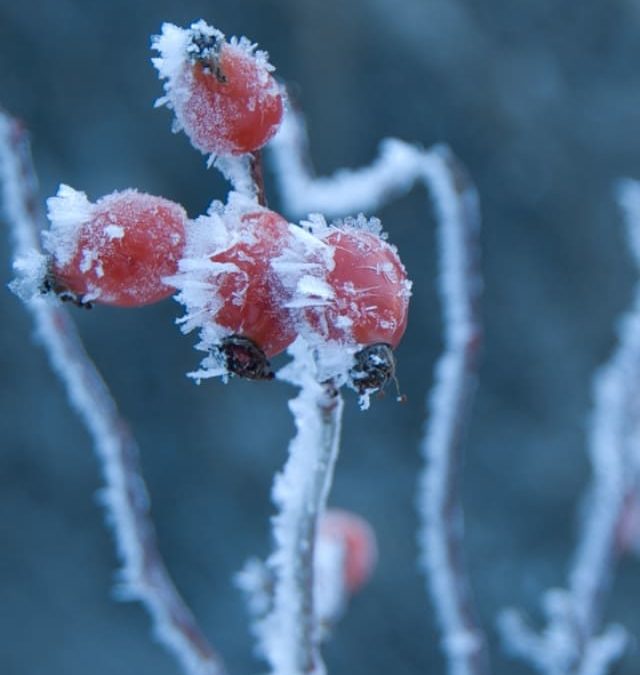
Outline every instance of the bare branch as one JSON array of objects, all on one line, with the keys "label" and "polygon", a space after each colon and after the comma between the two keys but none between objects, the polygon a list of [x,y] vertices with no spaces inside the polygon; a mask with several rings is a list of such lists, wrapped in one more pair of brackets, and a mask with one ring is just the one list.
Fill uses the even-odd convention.
[{"label": "bare branch", "polygon": [[[101,494],[108,520],[113,529],[122,566],[121,572],[121,595],[141,601],[151,616],[156,636],[173,654],[184,671],[190,675],[223,675],[224,668],[220,659],[207,642],[169,576],[159,552],[154,528],[150,518],[148,493],[140,470],[138,445],[121,417],[104,381],[86,353],[73,323],[58,301],[41,296],[35,287],[27,294],[27,282],[22,289],[23,299],[33,318],[38,336],[56,373],[66,388],[68,396],[93,439],[95,450],[100,461],[106,486]],[[0,111],[0,181],[5,215],[13,235],[17,270],[26,272],[29,257],[38,255],[39,215],[37,205],[37,183],[31,161],[28,137],[21,124]]]}]

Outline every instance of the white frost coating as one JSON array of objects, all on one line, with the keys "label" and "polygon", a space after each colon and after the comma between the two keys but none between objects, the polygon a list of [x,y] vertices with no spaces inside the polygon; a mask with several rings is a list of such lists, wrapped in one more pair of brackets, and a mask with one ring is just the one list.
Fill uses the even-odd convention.
[{"label": "white frost coating", "polygon": [[301,216],[310,211],[317,211],[329,215],[342,215],[360,210],[373,211],[388,201],[392,195],[400,195],[408,191],[420,176],[422,159],[426,153],[418,148],[398,140],[388,139],[381,143],[379,157],[368,167],[356,170],[340,170],[330,177],[314,177],[311,173],[304,154],[306,147],[306,132],[303,119],[298,113],[288,110],[285,114],[279,131],[268,146],[272,152],[279,188],[287,210],[296,216]]},{"label": "white frost coating", "polygon": [[105,233],[110,240],[119,239],[124,238],[124,228],[120,226],[116,225],[109,225],[104,228]]},{"label": "white frost coating", "polygon": [[613,664],[622,657],[628,643],[628,636],[623,627],[615,624],[611,625],[600,635],[589,640],[581,653],[571,630],[571,624],[566,620],[571,617],[555,617],[547,610],[548,625],[540,634],[526,624],[519,611],[505,610],[499,615],[498,626],[508,653],[526,661],[543,675],[564,675],[568,673],[579,675],[608,675]]},{"label": "white frost coating", "polygon": [[347,604],[348,597],[344,573],[347,550],[345,542],[335,538],[318,536],[316,542],[314,565],[315,576],[314,583],[315,613],[322,633],[321,638],[327,636],[331,626],[337,622],[344,612]]},{"label": "white frost coating", "polygon": [[[152,48],[159,53],[159,57],[153,58],[152,62],[158,71],[160,78],[166,80],[165,89],[169,90],[177,80],[188,60],[189,31],[167,22],[161,26],[161,34],[152,38]],[[224,35],[219,31],[212,29],[211,36],[224,39]],[[171,99],[160,99],[157,104],[161,105],[165,104],[171,107]],[[194,25],[205,31],[206,23],[201,21]]]},{"label": "white frost coating", "polygon": [[445,150],[436,150],[423,157],[422,176],[432,193],[438,218],[438,230],[440,271],[440,292],[444,318],[445,350],[436,366],[435,383],[428,402],[429,416],[422,444],[425,465],[419,484],[417,503],[422,522],[419,533],[421,557],[443,636],[443,647],[447,656],[449,674],[454,675],[476,675],[486,672],[488,667],[484,635],[476,622],[471,606],[469,582],[464,568],[462,547],[463,521],[458,482],[464,432],[476,384],[477,359],[481,328],[478,313],[478,305],[481,282],[477,259],[477,242],[480,222],[477,195],[460,168]]},{"label": "white frost coating", "polygon": [[[523,625],[524,621],[512,609],[501,624],[504,642],[510,651],[531,662],[545,675],[606,675],[624,653],[627,640],[623,627],[611,624],[600,633],[604,604],[618,557],[633,545],[633,541],[624,541],[625,531],[638,492],[640,439],[640,408],[637,384],[640,380],[640,283],[636,283],[634,303],[620,323],[618,346],[608,362],[594,377],[594,405],[588,442],[588,448],[593,470],[592,484],[588,494],[588,507],[569,573],[564,612],[547,613],[547,623],[539,637]],[[626,218],[628,242],[636,267],[640,268],[640,183],[629,180],[620,182],[618,198]],[[550,643],[550,637],[563,634],[569,645],[563,654]],[[574,658],[567,659],[566,651]],[[529,648],[534,643],[538,649]]]},{"label": "white frost coating", "polygon": [[297,332],[306,342],[310,349],[314,352],[318,379],[322,381],[332,380],[338,388],[348,380],[348,374],[354,363],[354,354],[361,348],[357,343],[345,344],[340,341],[326,340],[309,323],[305,310],[330,304],[334,292],[326,280],[327,275],[334,267],[334,248],[324,243],[320,237],[331,230],[323,217],[317,214],[313,214],[299,226],[290,225],[290,245],[270,263],[287,292],[287,298],[283,305],[292,310]]},{"label": "white frost coating", "polygon": [[[184,67],[197,51],[190,43],[191,34],[195,32],[220,41],[225,41],[225,34],[214,27],[209,25],[203,19],[193,23],[188,29],[184,29],[168,22],[162,23],[161,34],[152,37],[152,49],[159,53],[159,57],[152,58],[152,62],[158,71],[160,78],[167,81],[165,86],[169,88],[173,86],[182,73]],[[244,36],[238,37],[233,36],[228,41],[231,46],[238,48],[254,58],[260,67],[261,71],[271,72],[275,69],[270,62],[266,51],[257,49],[257,45]],[[170,104],[170,101],[160,100],[158,105]]]},{"label": "white frost coating", "polygon": [[[177,275],[162,280],[179,291],[175,297],[186,309],[185,315],[177,320],[184,334],[198,329],[200,340],[196,348],[207,353],[231,332],[214,321],[225,300],[219,293],[220,283],[229,273],[239,280],[247,277],[235,263],[212,261],[212,256],[219,254],[243,242],[249,244],[253,241],[250,231],[238,225],[243,213],[263,210],[254,201],[239,193],[231,192],[226,207],[219,202],[213,202],[207,214],[189,222],[186,229],[186,240],[183,258],[179,263]],[[199,381],[206,378],[227,375],[227,370],[215,355],[208,355],[201,363],[201,369],[188,375]],[[238,297],[236,301],[240,304],[244,298]]]},{"label": "white frost coating", "polygon": [[243,195],[257,204],[257,187],[251,172],[251,157],[247,154],[239,156],[221,155],[219,156],[211,155],[208,161],[208,167],[213,166],[220,171],[227,181],[231,184],[234,191]]},{"label": "white frost coating", "polygon": [[[216,349],[222,339],[230,335],[232,330],[215,322],[216,316],[225,303],[231,302],[240,307],[246,304],[253,262],[263,272],[264,260],[257,260],[250,250],[239,250],[239,245],[250,246],[259,242],[255,219],[243,219],[248,214],[269,213],[267,209],[258,205],[251,196],[238,192],[230,192],[226,206],[217,201],[212,204],[207,215],[188,223],[184,255],[176,275],[162,280],[179,290],[176,299],[186,307],[185,315],[177,321],[185,333],[198,329],[200,339],[196,349],[213,353],[203,359],[200,369],[188,375],[197,380],[228,374]],[[271,259],[265,273],[273,275],[269,287],[273,295],[273,302],[285,308],[303,308],[325,302],[331,293],[325,281],[327,271],[333,264],[332,249],[302,228],[289,224],[288,229],[289,236],[273,243],[274,250],[280,250],[279,254]],[[234,296],[221,298],[220,287],[225,278],[233,280]],[[222,254],[229,250],[232,262],[213,261],[212,256]],[[293,310],[289,318],[293,324],[297,321]],[[243,269],[244,262],[249,265]]]},{"label": "white frost coating", "polygon": [[[169,23],[163,24],[161,34],[153,37],[152,48],[160,55],[151,60],[164,84],[165,95],[156,101],[156,107],[165,105],[176,113],[172,131],[177,132],[184,129],[194,147],[209,157],[209,166],[215,162],[215,154],[224,155],[237,154],[242,148],[234,139],[235,121],[241,113],[236,100],[226,96],[221,89],[215,95],[199,81],[194,65],[199,62],[207,69],[215,69],[216,77],[224,77],[220,64],[227,58],[232,61],[252,64],[251,71],[253,78],[243,92],[242,109],[252,113],[272,97],[276,99],[281,94],[279,86],[270,74],[273,69],[268,60],[268,54],[244,37],[239,38],[233,37],[226,41],[223,33],[201,20],[184,29]],[[230,159],[228,164],[223,163],[218,166],[232,180],[237,190],[243,190],[246,183],[235,182],[243,165]]]},{"label": "white frost coating", "polygon": [[[317,533],[315,543],[313,575],[314,608],[318,629],[318,641],[324,641],[329,637],[333,626],[340,619],[346,608],[349,595],[345,583],[344,571],[347,551],[345,542],[333,537],[324,537]],[[251,619],[251,629],[256,639],[256,655],[267,659],[267,646],[264,642],[264,638],[269,636],[264,631],[265,618],[274,610],[274,591],[275,571],[268,563],[252,557],[245,564],[240,572],[235,575],[234,580],[236,585],[244,594]]]},{"label": "white frost coating", "polygon": [[625,629],[621,625],[613,624],[606,628],[604,632],[599,636],[592,639],[588,645],[581,667],[577,675],[607,675],[610,671],[611,667],[622,658],[627,647],[629,637]]},{"label": "white frost coating", "polygon": [[332,292],[326,281],[327,272],[333,267],[333,249],[311,233],[296,225],[289,224],[289,242],[280,255],[271,260],[270,266],[287,292],[286,306],[292,308],[302,308],[315,305],[324,301],[331,297]]},{"label": "white frost coating", "polygon": [[77,250],[79,234],[83,225],[91,220],[93,206],[84,192],[77,191],[67,185],[61,184],[56,195],[47,200],[48,211],[47,215],[51,224],[50,231],[43,232],[43,243],[45,248],[54,258],[59,266],[64,266],[70,262]]},{"label": "white frost coating", "polygon": [[307,299],[309,305],[320,304],[325,304],[335,296],[334,292],[332,288],[324,279],[309,275],[304,275],[300,277],[296,286],[296,295]]},{"label": "white frost coating", "polygon": [[[480,277],[472,262],[479,223],[476,193],[446,147],[437,147],[427,151],[392,138],[382,142],[379,157],[368,167],[350,171],[340,171],[328,178],[314,178],[306,160],[306,135],[302,118],[290,110],[271,145],[279,185],[287,209],[295,214],[316,210],[333,216],[361,210],[374,210],[392,196],[404,194],[417,182],[425,184],[433,194],[439,226],[442,296],[445,316],[446,350],[436,369],[436,385],[430,400],[430,421],[422,448],[427,464],[419,492],[419,507],[423,522],[420,538],[424,563],[442,632],[451,675],[476,675],[486,671],[486,651],[484,637],[472,614],[466,573],[462,565],[461,544],[462,515],[456,481],[456,472],[462,450],[459,435],[464,424],[475,383],[476,354],[479,336],[479,324],[475,307],[480,287]],[[453,512],[447,511],[447,505],[453,505]]]},{"label": "white frost coating", "polygon": [[[37,296],[23,298],[34,319],[37,334],[47,353],[53,368],[66,387],[70,402],[79,414],[93,438],[96,453],[101,461],[106,487],[102,494],[108,520],[113,528],[122,567],[120,575],[126,596],[142,601],[152,618],[155,635],[173,654],[184,671],[190,675],[223,675],[224,669],[219,659],[201,634],[189,610],[184,604],[167,573],[157,550],[154,530],[148,514],[148,497],[143,479],[139,472],[136,443],[120,416],[105,384],[84,350],[74,326],[57,301]],[[0,111],[0,181],[3,208],[12,232],[16,257],[26,261],[38,249],[35,199],[37,188],[30,160],[28,141],[20,125]]]},{"label": "white frost coating", "polygon": [[42,287],[43,281],[46,277],[48,266],[47,257],[35,249],[30,249],[24,255],[15,258],[13,264],[13,269],[16,274],[16,278],[10,283],[9,287],[20,299],[26,302],[32,298],[42,294]]},{"label": "white frost coating", "polygon": [[330,386],[319,384],[311,350],[302,338],[298,338],[289,349],[293,361],[279,372],[278,377],[300,387],[300,394],[289,403],[298,431],[289,448],[289,457],[283,471],[275,477],[272,497],[279,513],[273,518],[274,551],[267,563],[273,573],[275,581],[272,610],[257,626],[261,647],[275,675],[320,675],[325,672],[318,648],[320,633],[314,609],[313,588],[314,547],[317,521],[324,509],[338,452],[342,403],[339,393]]}]

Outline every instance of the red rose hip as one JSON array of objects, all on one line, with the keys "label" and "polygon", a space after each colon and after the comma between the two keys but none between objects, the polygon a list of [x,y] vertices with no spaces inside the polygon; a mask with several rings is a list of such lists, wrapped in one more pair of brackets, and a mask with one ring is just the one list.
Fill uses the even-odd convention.
[{"label": "red rose hip", "polygon": [[374,219],[368,221],[362,215],[356,219],[349,219],[327,229],[320,237],[333,251],[333,268],[328,271],[326,281],[333,292],[333,298],[323,306],[311,309],[306,315],[312,328],[326,339],[347,344],[371,345],[382,343],[396,348],[406,328],[411,284],[395,249],[383,239],[378,230],[379,222]]},{"label": "red rose hip", "polygon": [[231,271],[219,274],[216,291],[223,300],[220,308],[212,318],[218,324],[236,335],[249,338],[270,358],[285,350],[295,337],[295,330],[290,314],[286,306],[286,293],[278,277],[271,268],[271,262],[281,255],[290,238],[288,223],[281,215],[266,209],[261,209],[241,215],[233,227],[239,236],[234,244],[211,257],[212,262],[234,266]]},{"label": "red rose hip", "polygon": [[48,200],[48,216],[52,227],[45,235],[45,246],[50,255],[50,284],[65,297],[72,297],[82,304],[95,301],[103,304],[132,307],[153,303],[171,295],[174,289],[164,282],[164,278],[175,274],[184,248],[186,213],[181,206],[166,199],[130,190],[115,192],[100,199],[94,204],[88,201],[85,194],[63,185],[56,196]]},{"label": "red rose hip", "polygon": [[192,375],[198,379],[231,373],[250,379],[270,379],[274,376],[267,359],[285,350],[295,340],[297,327],[289,304],[292,292],[274,265],[282,256],[287,257],[296,246],[296,238],[293,229],[282,216],[237,193],[231,193],[228,205],[214,202],[208,214],[189,223],[184,259],[180,260],[179,271],[170,281],[180,291],[175,298],[185,306],[186,312],[181,321],[184,333],[198,328],[200,335],[198,348],[210,354],[202,361],[203,369]]},{"label": "red rose hip", "polygon": [[185,30],[167,23],[163,25],[162,34],[154,39],[154,47],[161,55],[153,61],[165,83],[166,97],[161,100],[174,110],[178,127],[183,129],[195,147],[204,153],[219,155],[237,155],[254,151],[262,147],[276,132],[283,114],[283,102],[280,88],[270,73],[272,69],[264,52],[258,50],[245,38],[227,41],[221,32],[200,21]]}]

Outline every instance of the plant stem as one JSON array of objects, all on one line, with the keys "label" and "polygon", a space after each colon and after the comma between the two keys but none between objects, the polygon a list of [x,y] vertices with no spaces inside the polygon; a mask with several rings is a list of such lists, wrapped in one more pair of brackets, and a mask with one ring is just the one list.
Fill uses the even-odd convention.
[{"label": "plant stem", "polygon": [[[222,662],[200,630],[193,615],[177,591],[167,571],[158,548],[154,526],[151,520],[149,498],[141,471],[138,446],[128,426],[122,418],[101,375],[87,354],[71,318],[57,300],[42,297],[36,288],[24,301],[33,318],[38,336],[56,373],[65,387],[70,401],[93,439],[96,454],[101,463],[105,484],[101,497],[112,527],[122,565],[120,594],[129,599],[137,599],[144,605],[152,618],[155,635],[174,656],[187,675],[223,675],[225,671]],[[2,189],[4,211],[12,232],[15,250],[16,270],[20,270],[21,260],[38,254],[39,212],[37,206],[37,181],[32,165],[28,136],[21,124],[0,110],[0,182]]]}]

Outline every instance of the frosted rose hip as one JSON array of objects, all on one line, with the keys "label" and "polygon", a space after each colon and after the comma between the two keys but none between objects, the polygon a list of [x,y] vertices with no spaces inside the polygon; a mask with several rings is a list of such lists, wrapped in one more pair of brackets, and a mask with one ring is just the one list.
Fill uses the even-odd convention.
[{"label": "frosted rose hip", "polygon": [[179,127],[183,129],[197,149],[204,153],[223,155],[236,155],[255,151],[264,145],[276,132],[283,114],[283,103],[280,88],[270,73],[272,69],[264,52],[259,51],[246,39],[226,41],[221,32],[200,21],[186,30],[164,23],[162,34],[155,39],[154,48],[161,54],[154,62],[162,78],[166,79],[165,88],[166,96],[163,100],[174,110]]},{"label": "frosted rose hip", "polygon": [[45,246],[51,255],[50,270],[52,284],[55,290],[71,294],[82,302],[94,301],[104,304],[134,307],[155,302],[171,295],[174,289],[163,281],[165,277],[175,274],[184,248],[186,213],[181,206],[166,199],[131,190],[113,193],[100,199],[94,204],[90,203],[84,194],[66,186],[61,186],[56,197],[48,199],[48,216],[51,222],[51,230],[45,234]]},{"label": "frosted rose hip", "polygon": [[217,292],[223,302],[220,308],[212,318],[217,323],[233,333],[250,339],[263,350],[267,357],[271,357],[283,351],[295,339],[295,331],[290,314],[286,306],[286,293],[278,277],[271,268],[271,262],[280,255],[288,244],[290,236],[288,223],[282,216],[266,208],[241,215],[233,226],[240,235],[236,243],[211,257],[211,262],[233,265],[234,269],[220,274],[216,281]]},{"label": "frosted rose hip", "polygon": [[336,227],[332,227],[320,238],[333,249],[333,268],[328,271],[326,281],[334,296],[323,306],[307,311],[307,320],[312,328],[326,339],[347,343],[366,345],[381,343],[396,347],[406,329],[410,291],[410,281],[395,249],[376,232],[363,226],[367,221],[362,217],[358,219],[348,220]]}]

